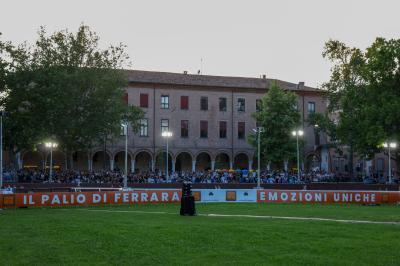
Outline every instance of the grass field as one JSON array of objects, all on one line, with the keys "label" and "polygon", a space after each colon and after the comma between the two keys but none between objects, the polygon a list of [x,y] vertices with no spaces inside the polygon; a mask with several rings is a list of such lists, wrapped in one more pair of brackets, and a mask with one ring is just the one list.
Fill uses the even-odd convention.
[{"label": "grass field", "polygon": [[[239,204],[227,203],[215,203],[211,204],[197,204],[198,217],[182,217],[178,215],[179,205],[110,206],[83,208],[40,208],[3,210],[0,215],[0,265],[47,265],[51,264],[86,265],[182,265],[186,264],[201,265],[366,265],[400,265],[400,206],[316,205],[265,204],[243,203]],[[348,223],[332,220],[299,220],[272,218],[251,217],[258,216],[313,217],[346,220],[357,220],[387,222],[398,222],[393,224],[373,223]],[[208,216],[205,214],[248,215],[243,217],[233,216]]]}]

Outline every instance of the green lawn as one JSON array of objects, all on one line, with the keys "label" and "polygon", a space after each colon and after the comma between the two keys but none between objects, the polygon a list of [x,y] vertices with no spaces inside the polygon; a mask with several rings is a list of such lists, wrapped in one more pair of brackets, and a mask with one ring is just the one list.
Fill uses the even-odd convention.
[{"label": "green lawn", "polygon": [[[252,218],[248,217],[212,217],[208,216],[182,217],[178,215],[179,205],[137,205],[135,206],[110,206],[83,208],[45,208],[13,209],[2,211],[0,215],[0,265],[47,265],[51,264],[88,265],[180,265],[184,264],[205,265],[380,265],[400,265],[400,225],[374,224],[354,224],[329,221],[309,221]],[[289,216],[400,222],[400,206],[316,205],[233,203],[211,203],[196,205],[199,214],[236,214],[272,216]]]}]

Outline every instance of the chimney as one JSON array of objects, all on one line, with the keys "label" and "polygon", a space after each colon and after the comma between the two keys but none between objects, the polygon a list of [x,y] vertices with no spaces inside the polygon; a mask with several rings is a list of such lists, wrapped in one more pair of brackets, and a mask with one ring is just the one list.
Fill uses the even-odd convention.
[{"label": "chimney", "polygon": [[189,72],[185,70],[184,72],[183,70],[183,74],[187,75],[188,73]]},{"label": "chimney", "polygon": [[262,77],[262,79],[266,79],[266,74],[263,74]]},{"label": "chimney", "polygon": [[297,89],[301,90],[304,89],[305,83],[306,82],[299,82],[297,86]]}]

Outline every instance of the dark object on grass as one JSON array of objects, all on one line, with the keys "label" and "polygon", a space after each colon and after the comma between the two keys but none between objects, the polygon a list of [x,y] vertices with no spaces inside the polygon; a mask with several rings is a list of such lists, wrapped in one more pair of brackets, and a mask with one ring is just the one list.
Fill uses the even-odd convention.
[{"label": "dark object on grass", "polygon": [[180,215],[188,216],[192,216],[196,214],[195,207],[195,202],[194,197],[191,192],[191,183],[187,182],[184,182],[183,185],[182,189],[181,206],[180,211]]}]

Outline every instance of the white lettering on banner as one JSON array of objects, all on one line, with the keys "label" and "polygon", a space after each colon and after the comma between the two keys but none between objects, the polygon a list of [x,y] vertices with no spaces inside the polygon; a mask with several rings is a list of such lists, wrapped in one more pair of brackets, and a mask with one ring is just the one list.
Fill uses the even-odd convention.
[{"label": "white lettering on banner", "polygon": [[320,193],[315,193],[314,195],[315,199],[316,203],[317,201],[322,202],[322,194]]},{"label": "white lettering on banner", "polygon": [[45,204],[49,199],[49,195],[43,194],[41,198],[41,204]]},{"label": "white lettering on banner", "polygon": [[363,201],[365,202],[369,202],[369,193],[368,195],[367,193],[363,195]]},{"label": "white lettering on banner", "polygon": [[134,192],[131,194],[131,198],[132,202],[138,202],[138,193]]},{"label": "white lettering on banner", "polygon": [[114,201],[115,203],[118,202],[121,196],[121,194],[119,193],[115,193],[114,196]]},{"label": "white lettering on banner", "polygon": [[148,200],[148,194],[144,192],[142,192],[141,195],[141,202],[147,202]]},{"label": "white lettering on banner", "polygon": [[97,194],[93,194],[92,202],[95,203],[100,203],[101,199],[101,195]]},{"label": "white lettering on banner", "polygon": [[162,192],[161,195],[161,201],[168,201],[168,193],[164,192]]},{"label": "white lettering on banner", "polygon": [[63,204],[67,204],[68,206],[69,203],[67,197],[67,195],[63,194],[62,198],[62,202]]},{"label": "white lettering on banner", "polygon": [[355,201],[357,202],[361,201],[361,195],[357,193],[356,195],[355,193]]},{"label": "white lettering on banner", "polygon": [[174,192],[172,197],[172,201],[179,201],[180,200],[178,192]]},{"label": "white lettering on banner", "polygon": [[129,194],[127,193],[123,193],[123,203],[128,203],[129,201]]},{"label": "white lettering on banner", "polygon": [[29,203],[30,205],[34,205],[35,203],[33,200],[33,195],[29,195]]},{"label": "white lettering on banner", "polygon": [[310,193],[306,193],[305,196],[305,200],[307,201],[311,201],[312,199],[312,195]]},{"label": "white lettering on banner", "polygon": [[61,204],[59,197],[56,193],[53,197],[52,201],[51,202],[52,205],[57,204]]},{"label": "white lettering on banner", "polygon": [[23,204],[26,205],[27,205],[27,197],[25,194],[23,197]]},{"label": "white lettering on banner", "polygon": [[291,192],[291,201],[296,201],[296,192]]},{"label": "white lettering on banner", "polygon": [[280,196],[281,196],[281,200],[283,201],[287,201],[288,199],[288,194],[286,192],[282,192]]},{"label": "white lettering on banner", "polygon": [[86,202],[86,196],[84,194],[80,194],[76,197],[78,198],[76,199],[79,204],[82,204]]},{"label": "white lettering on banner", "polygon": [[375,194],[371,194],[371,202],[375,202]]},{"label": "white lettering on banner", "polygon": [[153,201],[158,201],[158,198],[156,193],[152,193],[150,201],[152,202]]},{"label": "white lettering on banner", "polygon": [[265,199],[265,192],[260,192],[260,200],[264,201]]},{"label": "white lettering on banner", "polygon": [[338,193],[334,193],[334,201],[336,202],[340,201],[340,194]]},{"label": "white lettering on banner", "polygon": [[269,201],[276,201],[278,199],[277,192],[270,192],[269,191],[268,196]]}]

